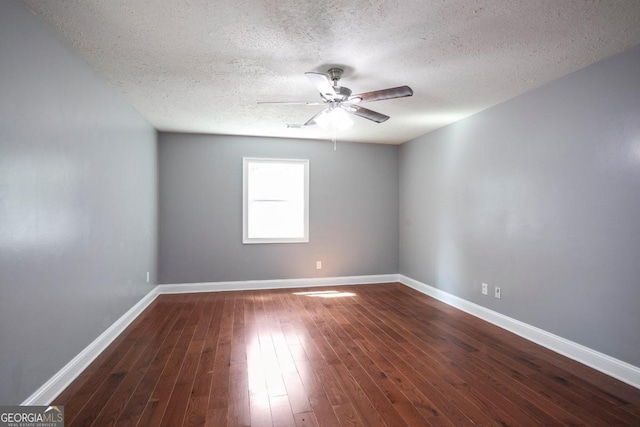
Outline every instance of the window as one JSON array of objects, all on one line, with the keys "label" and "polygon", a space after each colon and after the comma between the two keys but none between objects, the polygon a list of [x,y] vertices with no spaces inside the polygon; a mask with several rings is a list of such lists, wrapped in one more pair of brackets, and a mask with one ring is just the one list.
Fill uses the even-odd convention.
[{"label": "window", "polygon": [[266,243],[296,243],[309,241],[308,223],[309,215],[309,161],[294,159],[277,159],[243,158],[243,244]]}]

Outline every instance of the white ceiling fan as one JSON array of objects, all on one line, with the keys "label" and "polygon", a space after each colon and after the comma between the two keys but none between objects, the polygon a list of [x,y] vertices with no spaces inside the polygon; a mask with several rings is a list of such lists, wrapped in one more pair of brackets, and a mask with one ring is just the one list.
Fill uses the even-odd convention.
[{"label": "white ceiling fan", "polygon": [[414,91],[408,86],[403,86],[353,95],[349,88],[337,85],[343,74],[343,68],[330,68],[326,74],[311,72],[304,73],[307,77],[317,88],[321,97],[321,101],[310,101],[258,102],[258,104],[303,105],[326,105],[326,108],[317,113],[302,125],[286,125],[290,127],[300,127],[312,125],[319,123],[331,113],[342,111],[379,123],[386,122],[390,117],[359,105],[368,102],[405,97],[412,96]]}]

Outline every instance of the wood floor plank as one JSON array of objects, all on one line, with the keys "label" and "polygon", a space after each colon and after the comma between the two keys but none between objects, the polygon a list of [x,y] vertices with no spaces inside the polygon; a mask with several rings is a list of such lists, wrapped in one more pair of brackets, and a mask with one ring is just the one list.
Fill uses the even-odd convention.
[{"label": "wood floor plank", "polygon": [[302,361],[295,361],[299,378],[303,385],[305,392],[309,399],[320,396],[326,396],[322,383],[314,371],[313,367],[309,361],[304,360]]},{"label": "wood floor plank", "polygon": [[[415,345],[415,338],[400,326],[391,322],[384,314],[380,313],[373,317],[369,310],[358,308],[357,312],[362,315],[352,319],[354,323],[359,320],[363,326],[371,331],[370,341],[382,349],[391,342],[391,351],[385,354],[393,364],[403,370],[404,375],[410,378],[415,385],[426,393],[438,409],[431,412],[442,417],[447,417],[454,425],[479,424],[487,421],[486,417],[474,406],[464,394],[465,383],[460,378],[453,378],[432,360],[430,364],[426,364],[426,355],[416,354],[411,353],[411,346]],[[403,334],[406,339],[402,345],[388,340],[381,340],[377,337],[386,337],[376,325],[386,322],[397,328],[399,334]]]},{"label": "wood floor plank", "polygon": [[[129,349],[126,353],[117,363],[109,373],[107,378],[94,391],[90,398],[87,399],[85,404],[75,417],[70,420],[68,424],[72,426],[91,426],[105,407],[105,402],[110,402],[116,404],[111,398],[123,385],[125,389],[129,386],[124,380],[130,372],[138,373],[133,371],[136,362],[143,353],[149,340],[149,336],[144,334],[151,328],[153,330],[151,321],[149,318],[137,323],[136,327],[132,328],[126,339],[120,345]],[[122,402],[126,403],[130,396],[121,395],[117,399],[118,403]],[[107,413],[109,418],[117,418],[119,414]],[[122,409],[119,404],[115,408],[118,412]],[[102,373],[97,373],[96,377],[102,376]]]},{"label": "wood floor plank", "polygon": [[[368,390],[363,389],[358,380],[352,377],[348,369],[343,364],[335,364],[330,367],[335,376],[342,385],[346,394],[349,398],[349,402],[355,409],[360,419],[368,426],[384,426],[385,423],[382,417],[378,412],[376,407],[369,398],[368,394]],[[397,425],[406,425],[406,423],[402,422],[398,416]]]},{"label": "wood floor plank", "polygon": [[176,318],[171,330],[165,340],[158,344],[158,349],[149,367],[120,416],[117,422],[117,426],[136,426],[145,408],[167,362],[172,352],[175,345],[179,338],[186,323],[186,318],[183,322],[184,315],[180,314]]},{"label": "wood floor plank", "polygon": [[374,426],[551,425],[640,426],[640,390],[579,364],[398,283],[371,285],[167,295],[160,295],[54,402],[65,405],[68,426],[340,426]]},{"label": "wood floor plank", "polygon": [[[477,403],[479,405],[484,408],[485,411],[492,412],[492,410],[484,406],[488,403],[482,401],[484,396],[475,394],[477,395],[474,399]],[[458,375],[464,375],[464,371],[460,371],[455,367],[450,368]],[[438,356],[438,353],[433,353],[440,362],[441,364],[443,360],[442,357]],[[474,377],[465,376],[469,381],[474,381]],[[465,353],[465,349],[464,351],[463,348],[459,348],[459,353]],[[449,351],[456,351],[456,347],[450,347]],[[547,419],[546,422],[549,423],[553,423],[553,419]],[[493,418],[499,417],[498,415],[494,413]],[[493,392],[490,390],[486,390],[490,393]],[[475,355],[475,352],[470,353]],[[477,400],[479,396],[480,400]],[[535,419],[534,417],[529,419]],[[523,402],[526,403],[526,401]]]},{"label": "wood floor plank", "polygon": [[[409,425],[425,425],[425,420],[421,414],[389,377],[387,373],[380,368],[372,358],[358,346],[357,341],[363,341],[362,335],[350,329],[348,320],[333,314],[328,308],[323,316],[332,332],[340,341],[347,353],[342,360],[346,367],[351,366],[356,369],[360,368],[364,369],[386,399],[378,396],[378,405],[386,406],[389,413],[385,418],[387,422],[398,419],[398,414]],[[334,347],[340,345],[335,342]]]},{"label": "wood floor plank", "polygon": [[[572,412],[564,410],[553,401],[537,393],[524,382],[520,382],[511,376],[504,372],[498,367],[476,358],[474,353],[472,357],[464,359],[458,358],[454,359],[464,367],[464,368],[476,373],[486,382],[499,393],[504,396],[511,402],[520,408],[528,408],[532,407],[537,408],[558,422],[567,425],[574,425],[579,424],[579,420],[574,416]],[[452,357],[450,353],[447,357]]]},{"label": "wood floor plank", "polygon": [[255,302],[256,317],[258,321],[258,340],[260,348],[260,362],[262,366],[263,374],[266,381],[267,389],[269,396],[273,397],[286,395],[286,390],[281,371],[272,335],[279,329],[279,325],[273,311],[267,307],[271,306],[272,296],[266,293],[264,297],[258,298]]},{"label": "wood floor plank", "polygon": [[[171,397],[167,406],[167,412],[163,417],[161,425],[166,426],[184,425],[186,415],[191,422],[198,419],[193,416],[193,412],[187,413],[190,401],[190,399],[193,395],[194,384],[202,356],[204,351],[206,334],[209,329],[211,318],[214,313],[207,309],[209,300],[205,297],[198,302],[195,309],[199,314],[198,318],[194,318],[195,330],[182,365],[178,374]],[[204,387],[200,383],[197,387]]]},{"label": "wood floor plank", "polygon": [[[396,364],[389,362],[396,357],[392,348],[378,338],[374,333],[361,323],[357,317],[351,315],[350,311],[341,311],[334,315],[339,319],[343,319],[340,323],[346,328],[350,329],[355,325],[361,326],[358,329],[360,337],[350,332],[351,336],[354,341],[376,364],[381,370],[384,375],[393,381],[402,392],[425,418],[429,418],[438,415],[435,405],[412,384],[410,379],[399,368]],[[412,372],[407,375],[412,376],[418,372]]]},{"label": "wood floor plank", "polygon": [[238,362],[230,364],[230,385],[229,390],[230,398],[228,410],[228,417],[231,425],[245,426],[250,425],[251,421],[248,378],[246,362]]},{"label": "wood floor plank", "polygon": [[195,322],[198,317],[198,312],[195,308],[196,303],[194,297],[190,296],[186,298],[190,303],[190,310],[186,313],[190,315],[186,320],[184,327],[161,374],[152,394],[139,420],[139,425],[160,425],[163,419],[181,367],[187,353],[191,340],[196,328]]},{"label": "wood floor plank", "polygon": [[87,377],[80,375],[77,385],[75,381],[67,388],[71,390],[68,394],[66,389],[56,401],[60,404],[65,406],[65,417],[67,423],[71,423],[75,419],[82,409],[90,400],[99,388],[106,380],[120,360],[132,351],[132,347],[126,344],[131,341],[128,335],[122,334],[109,347],[108,352],[109,356],[99,361],[94,361],[88,369],[90,373]]},{"label": "wood floor plank", "polygon": [[139,343],[144,345],[138,358],[129,374],[125,376],[123,380],[104,405],[104,408],[94,420],[92,424],[104,426],[111,426],[115,424],[134,393],[135,390],[145,374],[157,352],[158,348],[152,345],[148,348],[153,341],[163,341],[169,333],[174,322],[174,318],[175,312],[168,312],[164,318],[157,326],[158,328],[156,332],[138,340]]},{"label": "wood floor plank", "polygon": [[294,414],[294,418],[296,427],[315,427],[319,426],[318,422],[313,412],[306,412]]},{"label": "wood floor plank", "polygon": [[366,426],[351,403],[345,403],[340,405],[336,405],[333,409],[339,420],[340,425],[345,427],[358,426]]},{"label": "wood floor plank", "polygon": [[[517,419],[524,420],[535,420],[530,415],[522,412],[519,407],[512,405],[499,394],[494,391],[490,386],[490,382],[483,382],[477,381],[475,375],[469,373],[436,354],[435,359],[441,364],[449,367],[449,370],[455,372],[457,376],[461,378],[468,387],[465,396],[484,412],[490,415],[493,420],[505,424],[510,424],[518,423]],[[451,353],[467,355],[478,351],[474,345],[461,344],[461,342],[469,342],[473,343],[473,340],[465,340],[457,336],[459,331],[453,330],[449,330],[449,332],[440,334],[441,337],[452,341],[452,345],[439,347],[441,355],[445,350],[447,355]],[[542,412],[539,415],[547,424],[552,423],[554,420]],[[436,322],[430,321],[431,325]]]},{"label": "wood floor plank", "polygon": [[296,372],[283,374],[283,377],[289,402],[291,406],[292,413],[296,414],[308,412],[311,410],[308,396],[299,375],[297,371]]},{"label": "wood floor plank", "polygon": [[[393,343],[394,352],[401,360],[396,359],[396,363],[400,365],[407,360],[417,373],[413,378],[418,381],[421,377],[432,387],[429,396],[439,400],[438,406],[454,424],[461,425],[470,423],[475,424],[487,423],[491,419],[478,408],[472,401],[466,391],[468,385],[453,372],[444,366],[440,365],[435,358],[439,356],[439,350],[450,349],[450,346],[438,346],[434,347],[419,339],[416,335],[423,336],[414,330],[414,336],[403,328],[403,323],[399,321],[393,322],[385,315],[381,313],[374,316],[371,312],[359,307],[357,311],[361,316],[362,322],[366,322],[371,330],[375,331],[378,323],[388,322],[389,326],[394,324],[398,331],[404,335],[406,339],[403,343]],[[387,339],[382,330],[377,330],[379,334]],[[404,324],[408,329],[412,326]],[[424,381],[421,387],[426,387]]]},{"label": "wood floor plank", "polygon": [[224,302],[220,331],[217,339],[214,363],[212,368],[210,394],[207,412],[214,409],[227,408],[229,407],[230,365],[233,311],[234,301],[230,298],[226,298]]},{"label": "wood floor plank", "polygon": [[295,426],[295,419],[294,419],[290,404],[289,399],[287,395],[282,395],[278,396],[270,396],[270,404],[272,419],[274,426],[281,426],[285,427],[290,426]]},{"label": "wood floor plank", "polygon": [[634,404],[630,404],[626,405],[623,405],[620,409],[632,415],[637,418],[640,418],[640,405]]},{"label": "wood floor plank", "polygon": [[268,393],[250,396],[250,413],[251,425],[252,427],[256,426],[260,427],[265,426],[273,426],[271,414],[271,408]]},{"label": "wood floor plank", "polygon": [[209,302],[208,307],[209,315],[203,318],[209,319],[205,335],[201,337],[204,341],[193,386],[190,395],[185,418],[184,424],[190,426],[201,426],[205,424],[209,398],[211,390],[215,352],[218,338],[220,331],[224,300],[217,295],[212,294],[207,296]]},{"label": "wood floor plank", "polygon": [[339,421],[333,408],[330,404],[328,400],[325,395],[318,395],[320,396],[309,397],[310,405],[315,416],[318,422],[318,426],[335,426],[339,425]]}]

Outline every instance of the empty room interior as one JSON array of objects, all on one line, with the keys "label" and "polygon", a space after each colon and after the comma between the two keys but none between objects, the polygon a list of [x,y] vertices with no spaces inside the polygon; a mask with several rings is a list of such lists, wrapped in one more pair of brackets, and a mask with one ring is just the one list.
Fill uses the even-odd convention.
[{"label": "empty room interior", "polygon": [[131,2],[7,0],[0,3],[0,405],[42,406],[64,412],[65,426],[215,426],[640,425],[640,1],[581,1],[264,1]]}]

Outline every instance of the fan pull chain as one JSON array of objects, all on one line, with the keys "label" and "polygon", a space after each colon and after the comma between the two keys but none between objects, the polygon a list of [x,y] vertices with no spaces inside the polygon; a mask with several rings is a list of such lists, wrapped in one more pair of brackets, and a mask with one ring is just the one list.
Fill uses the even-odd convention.
[{"label": "fan pull chain", "polygon": [[333,143],[333,147],[334,151],[337,151],[337,129],[335,126],[333,130],[333,135],[332,139]]}]

